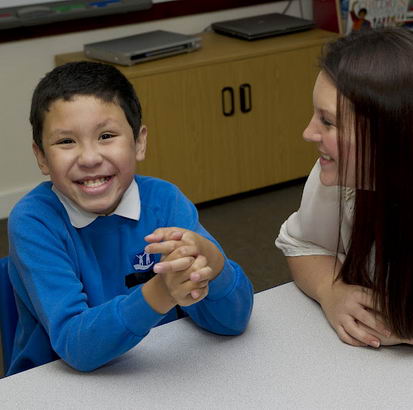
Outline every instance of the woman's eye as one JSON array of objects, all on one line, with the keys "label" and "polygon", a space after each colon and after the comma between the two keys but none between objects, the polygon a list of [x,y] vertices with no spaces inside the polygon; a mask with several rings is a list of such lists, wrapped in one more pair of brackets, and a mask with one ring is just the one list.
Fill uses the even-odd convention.
[{"label": "woman's eye", "polygon": [[101,135],[100,138],[100,139],[104,140],[109,139],[114,137],[114,135],[113,134],[105,133]]},{"label": "woman's eye", "polygon": [[333,126],[335,125],[323,117],[320,118],[322,124],[326,126],[327,127]]}]

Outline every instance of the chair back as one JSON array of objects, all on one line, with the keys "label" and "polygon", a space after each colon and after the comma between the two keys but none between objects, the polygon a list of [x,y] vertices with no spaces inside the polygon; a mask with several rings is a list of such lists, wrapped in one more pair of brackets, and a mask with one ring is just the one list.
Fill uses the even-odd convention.
[{"label": "chair back", "polygon": [[0,259],[0,326],[2,346],[4,374],[6,373],[10,365],[12,354],[16,327],[18,316],[13,289],[8,276],[8,257]]}]

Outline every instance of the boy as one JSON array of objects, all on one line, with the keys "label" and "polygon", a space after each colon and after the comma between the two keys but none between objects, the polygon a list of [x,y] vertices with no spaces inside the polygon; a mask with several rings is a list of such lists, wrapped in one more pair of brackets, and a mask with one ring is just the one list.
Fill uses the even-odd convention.
[{"label": "boy", "polygon": [[249,320],[253,297],[251,284],[239,266],[226,258],[220,246],[199,223],[196,209],[175,186],[159,179],[134,175],[135,163],[145,158],[147,130],[141,123],[140,104],[131,84],[115,67],[99,63],[77,62],[55,68],[40,81],[33,94],[30,118],[33,130],[33,148],[40,170],[52,180],[41,184],[17,203],[9,218],[10,261],[9,273],[15,292],[19,313],[13,356],[8,375],[60,358],[76,369],[83,371],[93,370],[137,345],[153,327],[187,315],[201,327],[215,333],[233,335],[243,332]]}]

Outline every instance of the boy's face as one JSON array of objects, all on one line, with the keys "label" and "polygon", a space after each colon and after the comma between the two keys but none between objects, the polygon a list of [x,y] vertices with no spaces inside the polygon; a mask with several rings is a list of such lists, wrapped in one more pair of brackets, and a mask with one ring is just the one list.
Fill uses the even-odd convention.
[{"label": "boy's face", "polygon": [[135,170],[136,161],[141,161],[145,158],[146,140],[146,127],[141,127],[139,138],[135,142],[132,130],[121,107],[114,103],[101,100],[95,97],[78,95],[67,101],[60,99],[53,102],[45,116],[43,127],[43,153],[35,143],[33,147],[39,167],[44,175],[50,175],[51,181],[62,193],[73,201],[82,209],[89,212],[100,214],[109,214],[117,207],[124,193],[132,181]]}]

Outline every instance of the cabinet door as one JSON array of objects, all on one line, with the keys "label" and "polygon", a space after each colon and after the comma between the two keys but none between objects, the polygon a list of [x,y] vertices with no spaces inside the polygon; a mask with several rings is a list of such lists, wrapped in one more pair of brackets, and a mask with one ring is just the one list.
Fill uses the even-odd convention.
[{"label": "cabinet door", "polygon": [[276,55],[255,58],[250,61],[236,64],[239,75],[251,85],[252,95],[252,109],[250,113],[238,115],[237,125],[243,149],[239,150],[238,166],[243,178],[242,191],[266,186],[287,181],[308,175],[316,159],[316,151],[314,145],[304,142],[302,135],[304,130],[312,115],[312,90],[318,72],[317,59],[320,52],[320,46],[291,51],[287,51]]},{"label": "cabinet door", "polygon": [[[197,68],[144,77],[132,80],[143,106],[143,122],[148,125],[149,133],[147,159],[138,166],[138,172],[166,179],[176,184],[196,203],[254,189],[307,175],[314,160],[314,151],[301,140],[302,132],[312,113],[312,88],[316,73],[315,61],[320,47],[315,47],[273,55],[204,66]],[[234,95],[234,114],[229,116],[223,115],[222,92],[223,88],[232,88]],[[240,87],[247,83],[251,91],[251,110],[245,114],[240,111]],[[225,102],[230,103],[228,93]]]},{"label": "cabinet door", "polygon": [[186,195],[194,202],[200,202],[240,192],[242,175],[238,173],[237,115],[226,117],[222,114],[221,89],[230,86],[235,87],[237,81],[228,74],[227,65],[217,64],[198,68],[140,78],[132,81],[142,102],[143,114],[143,122],[148,125],[148,149],[145,161],[138,165],[138,173],[157,176],[177,184]]}]

